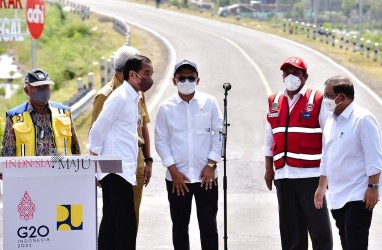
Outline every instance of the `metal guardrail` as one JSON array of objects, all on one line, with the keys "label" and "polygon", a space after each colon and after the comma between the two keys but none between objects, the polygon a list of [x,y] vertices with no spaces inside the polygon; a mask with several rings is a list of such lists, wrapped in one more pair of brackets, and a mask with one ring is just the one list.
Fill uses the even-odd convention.
[{"label": "metal guardrail", "polygon": [[[88,75],[88,87],[84,86],[82,82],[82,78],[77,79],[78,88],[78,92],[69,100],[65,104],[71,107],[71,111],[73,120],[76,120],[92,103],[97,91],[93,89],[93,74],[91,71]],[[106,82],[110,81],[114,73],[113,57],[107,60],[107,63],[105,63],[105,59],[103,56],[101,59],[101,73],[100,71],[101,79],[101,87],[103,87]],[[126,37],[125,45],[130,46],[130,29],[128,25],[119,19],[113,18],[113,28],[118,32]]]},{"label": "metal guardrail", "polygon": [[116,18],[113,18],[113,27],[116,31],[125,36],[126,39],[125,44],[125,45],[130,46],[131,39],[130,38],[130,29],[128,25],[124,22]]},{"label": "metal guardrail", "polygon": [[92,104],[94,97],[97,91],[93,89],[93,90],[90,91],[84,96],[79,100],[71,106],[71,109],[72,119],[75,120]]},{"label": "metal guardrail", "polygon": [[[88,87],[84,86],[82,82],[82,78],[77,78],[78,88],[78,92],[67,101],[63,103],[70,107],[72,115],[73,120],[77,119],[92,103],[97,91],[93,89],[93,74],[91,71],[88,75]],[[47,2],[53,3],[57,3],[64,7],[66,6],[70,6],[70,11],[81,16],[82,20],[89,19],[90,15],[90,8],[84,5],[76,3],[75,1],[69,0],[47,0]],[[110,81],[114,72],[113,59],[111,55],[111,58],[106,60],[103,56],[101,59],[101,87],[105,85],[106,82]],[[122,35],[126,37],[125,44],[126,46],[130,46],[130,28],[126,23],[119,19],[113,18],[113,29]]]},{"label": "metal guardrail", "polygon": [[58,3],[62,6],[66,6],[70,7],[70,11],[76,14],[80,15],[82,20],[89,19],[90,15],[90,7],[85,5],[79,4],[73,1],[69,0],[47,0],[47,2],[54,3]]}]

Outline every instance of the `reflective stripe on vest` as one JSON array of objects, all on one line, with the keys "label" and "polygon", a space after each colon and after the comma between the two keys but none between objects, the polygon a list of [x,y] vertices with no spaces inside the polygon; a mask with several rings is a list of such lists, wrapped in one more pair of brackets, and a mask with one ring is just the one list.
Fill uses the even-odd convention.
[{"label": "reflective stripe on vest", "polygon": [[[293,158],[298,160],[302,160],[313,161],[320,160],[322,154],[301,154],[303,153],[298,154],[289,152],[287,152],[287,157],[289,158]],[[274,161],[276,161],[280,159],[284,156],[284,152],[278,154],[274,156],[273,157]]]},{"label": "reflective stripe on vest", "polygon": [[[288,127],[288,132],[303,133],[310,133],[308,134],[317,133],[322,133],[322,129],[320,128],[315,128],[297,127]],[[273,134],[280,133],[282,133],[286,131],[286,127],[278,127],[273,129],[272,130]]]}]

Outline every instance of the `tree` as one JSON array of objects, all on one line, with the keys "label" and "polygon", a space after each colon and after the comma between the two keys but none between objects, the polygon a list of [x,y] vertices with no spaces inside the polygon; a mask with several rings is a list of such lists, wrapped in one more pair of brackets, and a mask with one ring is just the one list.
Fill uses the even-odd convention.
[{"label": "tree", "polygon": [[293,16],[296,18],[304,18],[305,7],[303,2],[297,2],[293,4]]},{"label": "tree", "polygon": [[365,13],[369,13],[372,21],[379,21],[381,24],[381,17],[380,19],[382,12],[382,1],[380,0],[364,0],[364,9]]},{"label": "tree", "polygon": [[352,10],[356,10],[358,5],[357,4],[356,0],[343,0],[342,5],[342,11],[345,16],[349,18],[350,17],[351,17]]}]

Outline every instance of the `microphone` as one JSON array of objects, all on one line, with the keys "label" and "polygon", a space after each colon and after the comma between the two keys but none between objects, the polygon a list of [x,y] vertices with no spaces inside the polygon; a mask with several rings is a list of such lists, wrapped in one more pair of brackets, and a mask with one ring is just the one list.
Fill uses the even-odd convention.
[{"label": "microphone", "polygon": [[223,85],[223,89],[226,89],[224,90],[229,91],[231,88],[231,84],[229,83],[224,83]]}]

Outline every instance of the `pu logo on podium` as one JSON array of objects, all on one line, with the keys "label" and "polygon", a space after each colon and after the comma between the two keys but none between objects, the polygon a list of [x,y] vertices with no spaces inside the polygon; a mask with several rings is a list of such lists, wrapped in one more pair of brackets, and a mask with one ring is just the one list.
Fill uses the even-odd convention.
[{"label": "pu logo on podium", "polygon": [[59,231],[74,230],[83,230],[83,208],[82,204],[72,204],[70,205],[58,205],[57,208],[57,230]]},{"label": "pu logo on podium", "polygon": [[18,211],[20,215],[20,219],[27,221],[33,219],[33,215],[36,209],[35,205],[32,200],[28,192],[26,190],[19,204],[18,205]]}]

